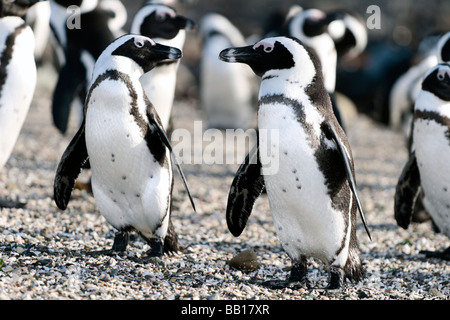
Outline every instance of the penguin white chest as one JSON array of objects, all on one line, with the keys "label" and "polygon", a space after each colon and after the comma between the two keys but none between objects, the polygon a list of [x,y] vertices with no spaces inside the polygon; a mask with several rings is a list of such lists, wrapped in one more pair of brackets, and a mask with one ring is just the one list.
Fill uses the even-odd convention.
[{"label": "penguin white chest", "polygon": [[425,194],[424,201],[425,206],[443,233],[450,237],[450,169],[448,164],[450,163],[450,137],[448,127],[431,120],[416,119],[414,125],[414,145],[416,152],[416,157],[421,179],[421,184]]},{"label": "penguin white chest", "polygon": [[141,76],[140,81],[144,89],[146,94],[156,109],[165,129],[167,129],[169,125],[171,113],[175,96],[175,92],[177,76],[177,71],[179,62],[174,62],[174,63],[157,67]]},{"label": "penguin white chest", "polygon": [[[305,109],[307,127],[300,123],[296,114],[291,106],[279,104],[267,104],[260,106],[258,117],[260,152],[260,157],[262,165],[273,162],[278,158],[279,164],[279,170],[274,174],[264,176],[271,211],[277,233],[286,252],[293,258],[298,258],[300,254],[312,255],[328,263],[332,259],[343,238],[346,217],[340,212],[333,209],[323,173],[321,172],[315,155],[315,151],[311,145],[311,139],[320,139],[320,121],[321,117],[311,106]],[[271,145],[266,148],[273,152],[271,155],[261,151],[263,146],[268,143]],[[267,137],[272,137],[271,141],[267,142]],[[278,135],[278,139],[273,139],[273,137]]]},{"label": "penguin white chest", "polygon": [[[92,185],[95,199],[101,212],[113,227],[119,228],[131,225],[146,236],[151,236],[153,231],[161,224],[161,220],[166,216],[169,209],[171,182],[172,177],[170,161],[164,166],[157,161],[150,151],[142,131],[142,125],[148,126],[147,121],[139,124],[136,117],[140,116],[145,120],[145,108],[138,108],[144,103],[143,99],[132,97],[126,85],[120,81],[105,80],[96,88],[92,91],[88,103],[86,117],[86,144],[92,171]],[[132,104],[136,108],[130,113]],[[166,160],[169,150],[165,149]]]}]

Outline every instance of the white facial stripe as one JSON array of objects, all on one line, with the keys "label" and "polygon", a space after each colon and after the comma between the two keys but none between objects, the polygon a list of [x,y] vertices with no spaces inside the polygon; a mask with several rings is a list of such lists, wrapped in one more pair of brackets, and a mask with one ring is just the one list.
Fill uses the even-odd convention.
[{"label": "white facial stripe", "polygon": [[444,67],[440,67],[438,70],[437,76],[439,80],[443,80],[445,79],[445,75],[447,75],[450,79],[450,68],[445,66]]},{"label": "white facial stripe", "polygon": [[136,36],[134,40],[135,45],[140,48],[143,47],[146,41],[149,41],[153,47],[156,44],[153,40],[147,37],[141,36]]},{"label": "white facial stripe", "polygon": [[269,53],[270,52],[274,49],[274,44],[267,42],[263,41],[261,41],[257,43],[253,46],[254,51],[255,50],[260,47],[263,46],[265,52]]},{"label": "white facial stripe", "polygon": [[156,8],[156,14],[157,18],[161,19],[161,20],[165,18],[166,15],[168,15],[172,18],[174,18],[176,15],[176,13],[172,10],[166,7]]}]

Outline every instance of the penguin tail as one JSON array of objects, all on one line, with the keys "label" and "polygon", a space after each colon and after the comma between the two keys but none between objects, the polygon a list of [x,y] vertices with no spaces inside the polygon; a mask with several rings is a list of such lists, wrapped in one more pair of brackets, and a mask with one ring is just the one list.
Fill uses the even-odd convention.
[{"label": "penguin tail", "polygon": [[365,269],[362,264],[359,254],[359,250],[356,246],[355,248],[351,247],[349,249],[349,253],[347,261],[344,267],[344,272],[345,278],[346,278],[353,282],[357,282],[365,278],[365,273],[366,275]]},{"label": "penguin tail", "polygon": [[178,241],[178,236],[173,225],[171,218],[169,218],[169,224],[168,228],[167,233],[164,239],[164,244],[163,251],[164,253],[175,252],[182,252],[183,250]]}]

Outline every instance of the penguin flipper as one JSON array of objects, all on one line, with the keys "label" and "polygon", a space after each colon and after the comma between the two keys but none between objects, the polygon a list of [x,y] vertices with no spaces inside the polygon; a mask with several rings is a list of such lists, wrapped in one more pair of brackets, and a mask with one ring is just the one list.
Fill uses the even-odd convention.
[{"label": "penguin flipper", "polygon": [[165,132],[157,114],[152,105],[147,108],[147,115],[149,122],[150,130],[153,130],[153,128],[156,128],[157,132],[165,146],[168,148],[173,158],[179,173],[182,179],[189,198],[194,211],[196,212],[196,207],[189,189],[186,178],[184,174],[177,158],[173,151],[170,141]]},{"label": "penguin flipper", "polygon": [[323,123],[322,128],[325,133],[327,137],[334,141],[337,147],[337,149],[343,161],[345,171],[350,188],[355,197],[362,221],[367,234],[368,234],[370,240],[372,240],[367,224],[360,200],[357,194],[357,190],[351,162],[350,156],[346,150],[335,129],[335,128],[327,123]]},{"label": "penguin flipper", "polygon": [[417,164],[415,152],[412,152],[399,178],[396,188],[394,203],[394,214],[398,225],[403,228],[407,229],[411,221],[414,211],[416,201],[421,191],[420,174]]},{"label": "penguin flipper", "polygon": [[66,209],[76,180],[81,171],[82,167],[87,160],[88,156],[85,138],[85,125],[84,120],[81,126],[62,155],[61,159],[56,171],[54,183],[54,200],[59,209],[65,210]]},{"label": "penguin flipper", "polygon": [[256,147],[247,155],[244,162],[237,171],[230,188],[227,205],[226,214],[226,219],[228,228],[233,235],[237,237],[241,234],[245,227],[255,202],[262,192],[265,185],[263,176],[260,171],[262,167],[258,155],[258,147]]}]

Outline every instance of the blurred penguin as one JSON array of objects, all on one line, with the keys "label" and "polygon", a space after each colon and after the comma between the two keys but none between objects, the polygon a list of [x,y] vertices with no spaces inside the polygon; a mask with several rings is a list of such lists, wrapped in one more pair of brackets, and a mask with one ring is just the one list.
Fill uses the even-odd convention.
[{"label": "blurred penguin", "polygon": [[[24,19],[28,9],[39,1],[31,0],[11,1],[3,0],[0,4],[0,116],[0,169],[4,167],[10,156],[13,150],[18,138],[29,109],[35,90],[37,74],[34,56],[35,42],[34,34],[30,26],[25,23]],[[0,199],[0,206],[9,208],[24,207],[27,203],[6,199]]]},{"label": "blurred penguin", "polygon": [[240,128],[245,129],[251,127],[256,116],[256,112],[252,106],[252,100],[255,96],[256,90],[255,77],[246,66],[237,64],[228,64],[218,59],[219,53],[225,48],[243,46],[247,44],[241,32],[224,16],[216,13],[208,13],[200,19],[199,33],[202,45],[202,52],[200,66],[200,106],[204,112],[208,128],[227,129],[236,129]]},{"label": "blurred penguin", "polygon": [[[140,34],[152,38],[155,42],[180,49],[183,48],[186,36],[186,30],[191,30],[194,26],[194,22],[180,15],[172,8],[162,3],[168,1],[158,1],[152,0],[147,2],[136,14],[131,25],[131,34]],[[170,129],[172,108],[174,102],[178,68],[181,60],[172,60],[170,61],[162,61],[153,69],[141,76],[140,81],[148,97],[152,102],[156,109],[165,130]]]},{"label": "blurred penguin", "polygon": [[[334,41],[328,32],[328,28],[330,21],[326,13],[318,9],[300,9],[296,8],[297,12],[287,21],[287,30],[288,34],[300,40],[318,57],[321,64],[322,71],[324,78],[324,85],[330,96],[332,102],[333,110],[340,125],[344,127],[339,108],[337,105],[335,95],[337,62],[338,56]],[[341,28],[345,29],[343,23]]]},{"label": "blurred penguin", "polygon": [[406,72],[398,78],[393,87],[389,97],[390,119],[390,126],[395,130],[401,130],[408,139],[408,146],[410,143],[410,138],[412,119],[414,104],[418,96],[421,89],[421,85],[425,75],[430,69],[440,63],[450,61],[450,31],[445,34],[431,35],[422,40],[417,53],[419,62],[414,65]]},{"label": "blurred penguin", "polygon": [[[83,103],[86,95],[86,89],[91,79],[94,63],[104,49],[119,35],[125,21],[123,15],[127,11],[117,9],[122,5],[120,1],[108,0],[108,5],[98,0],[84,0],[77,6],[72,6],[73,1],[65,0],[50,0],[51,10],[50,25],[62,53],[62,66],[59,72],[59,77],[54,92],[52,104],[52,113],[54,125],[62,134],[66,133],[72,104],[78,97]],[[80,109],[80,123],[82,118],[82,107]],[[115,6],[110,5],[115,2]]]}]

